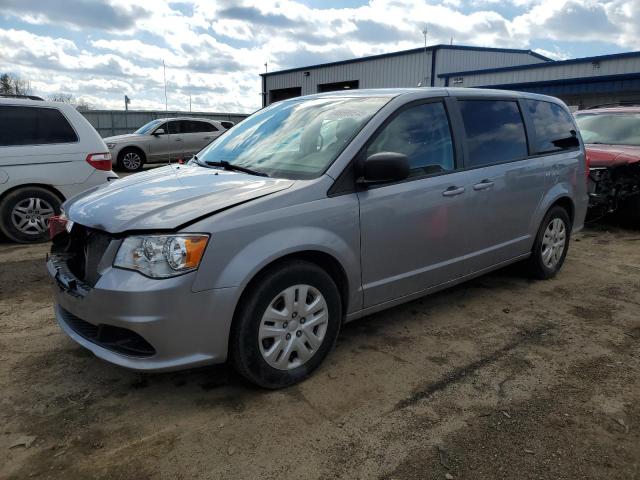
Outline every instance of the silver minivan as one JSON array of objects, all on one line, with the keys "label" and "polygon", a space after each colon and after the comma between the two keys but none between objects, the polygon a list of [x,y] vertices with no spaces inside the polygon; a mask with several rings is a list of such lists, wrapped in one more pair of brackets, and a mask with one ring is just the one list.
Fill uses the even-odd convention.
[{"label": "silver minivan", "polygon": [[66,334],[102,359],[129,368],[145,371],[170,370],[229,361],[244,377],[261,386],[275,389],[301,381],[317,368],[333,347],[342,324],[461,282],[514,262],[526,261],[533,276],[543,279],[556,275],[565,260],[571,232],[582,228],[587,205],[585,157],[582,142],[567,107],[557,99],[539,95],[492,90],[426,88],[335,92],[285,100],[253,114],[184,165],[173,165],[138,174],[89,192],[64,204],[66,229],[55,237],[47,265],[54,284],[56,317]]}]

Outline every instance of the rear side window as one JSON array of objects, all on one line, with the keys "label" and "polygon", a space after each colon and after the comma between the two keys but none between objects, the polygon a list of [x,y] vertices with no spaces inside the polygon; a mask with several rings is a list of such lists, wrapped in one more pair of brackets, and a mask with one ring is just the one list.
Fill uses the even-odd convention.
[{"label": "rear side window", "polygon": [[494,100],[465,100],[459,102],[467,139],[468,155],[469,166],[474,167],[506,162],[523,158],[528,155],[526,135],[523,120],[518,105],[516,101]]},{"label": "rear side window", "polygon": [[53,108],[10,106],[0,106],[0,146],[9,146],[74,143],[78,141],[76,133],[61,112]]},{"label": "rear side window", "polygon": [[217,131],[214,125],[207,122],[195,121],[186,121],[186,131],[182,133],[191,133],[212,132]]},{"label": "rear side window", "polygon": [[535,141],[533,147],[534,153],[548,153],[567,149],[576,148],[575,142],[569,141],[575,137],[575,128],[570,115],[565,109],[555,103],[533,100],[525,100],[527,110],[534,123],[535,135]]},{"label": "rear side window", "polygon": [[388,123],[369,146],[366,153],[367,156],[382,152],[391,152],[402,153],[408,157],[412,175],[426,175],[446,172],[454,170],[454,157],[451,133],[448,118],[443,104],[438,102],[424,104],[408,108],[400,113]]}]

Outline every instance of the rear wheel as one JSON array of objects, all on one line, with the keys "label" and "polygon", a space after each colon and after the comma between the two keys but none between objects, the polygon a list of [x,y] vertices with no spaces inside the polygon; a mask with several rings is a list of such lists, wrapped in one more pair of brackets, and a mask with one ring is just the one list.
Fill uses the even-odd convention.
[{"label": "rear wheel", "polygon": [[341,322],[341,301],[338,289],[329,274],[315,264],[303,261],[292,261],[281,265],[263,275],[254,282],[251,293],[243,300],[235,319],[230,342],[230,358],[237,371],[251,382],[262,387],[274,389],[288,386],[304,380],[320,365],[335,343]]},{"label": "rear wheel", "polygon": [[143,153],[139,150],[135,148],[124,148],[118,155],[118,160],[117,162],[119,169],[128,172],[134,172],[138,171],[142,168],[145,161],[145,157]]},{"label": "rear wheel", "polygon": [[61,200],[53,192],[41,187],[24,187],[11,192],[0,202],[0,229],[4,235],[14,242],[23,243],[30,243],[48,240],[48,222],[52,216],[60,213]]},{"label": "rear wheel", "polygon": [[540,279],[548,279],[554,277],[561,268],[565,260],[569,244],[571,229],[571,225],[569,216],[566,210],[559,205],[550,209],[543,221],[540,227],[533,246],[532,254],[529,260],[530,270],[533,276]]}]

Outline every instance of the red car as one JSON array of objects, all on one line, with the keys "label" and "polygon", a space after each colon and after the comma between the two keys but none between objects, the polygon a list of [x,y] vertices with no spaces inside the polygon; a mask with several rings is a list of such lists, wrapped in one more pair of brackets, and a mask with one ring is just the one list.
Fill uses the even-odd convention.
[{"label": "red car", "polygon": [[640,220],[640,106],[621,106],[598,107],[579,111],[574,114],[584,142],[590,174],[590,199],[589,206],[592,215],[602,215],[620,209],[635,220]]}]

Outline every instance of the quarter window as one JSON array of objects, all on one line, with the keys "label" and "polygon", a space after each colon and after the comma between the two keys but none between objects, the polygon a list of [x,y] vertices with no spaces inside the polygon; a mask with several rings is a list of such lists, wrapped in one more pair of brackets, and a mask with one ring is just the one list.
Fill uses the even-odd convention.
[{"label": "quarter window", "polygon": [[459,102],[466,134],[469,166],[474,167],[499,163],[516,160],[526,157],[528,153],[525,129],[518,105],[516,101],[488,100],[467,100]]},{"label": "quarter window", "polygon": [[443,104],[438,102],[424,104],[408,108],[397,115],[378,135],[366,152],[367,156],[382,152],[391,152],[402,153],[408,157],[412,175],[425,175],[451,171],[455,168],[452,138],[447,115]]},{"label": "quarter window", "polygon": [[216,127],[210,123],[198,121],[187,121],[183,123],[187,123],[186,129],[184,133],[191,133],[212,132],[217,131]]},{"label": "quarter window", "polygon": [[533,147],[534,152],[539,153],[547,153],[576,147],[575,142],[567,141],[575,138],[575,127],[569,113],[563,108],[555,103],[533,100],[525,100],[527,110],[533,121],[535,132],[535,143]]},{"label": "quarter window", "polygon": [[47,144],[73,143],[78,141],[77,135],[67,120],[60,111],[54,108],[11,106],[1,106],[0,111],[0,146],[38,145]]}]

